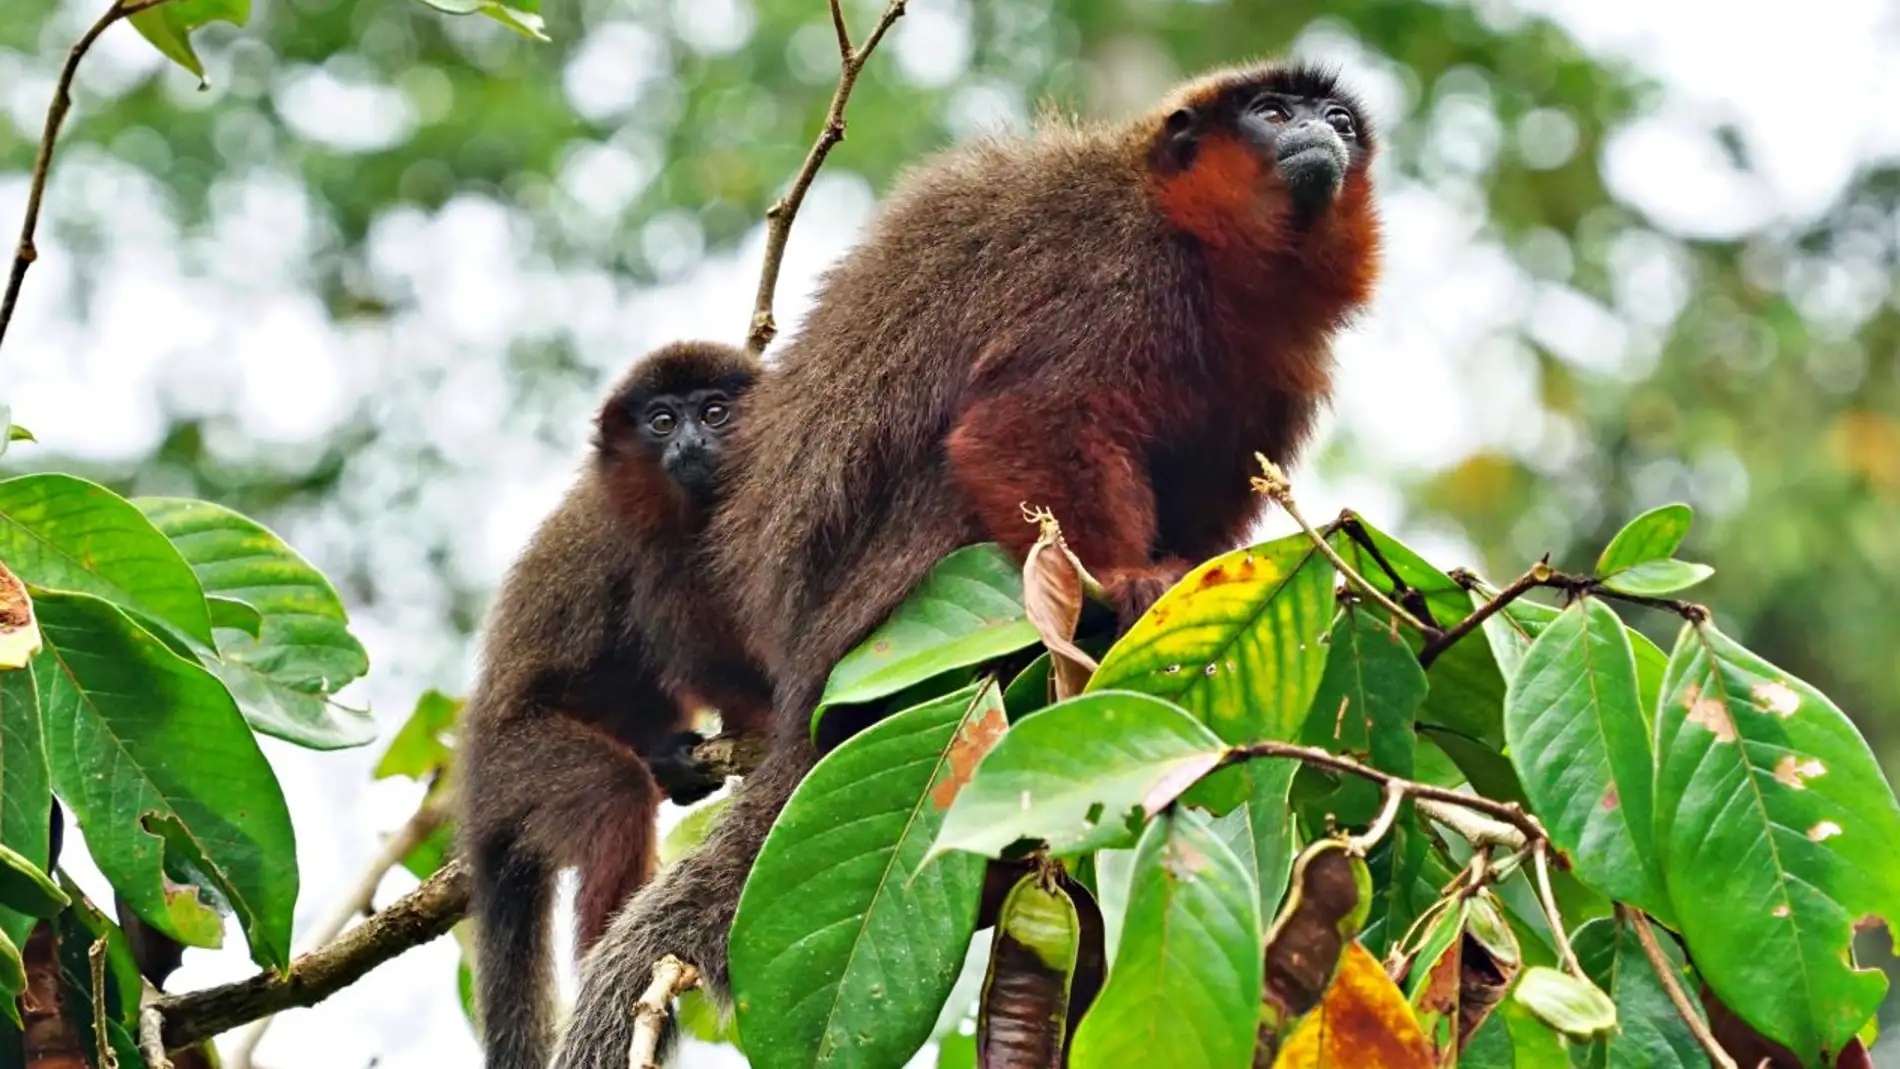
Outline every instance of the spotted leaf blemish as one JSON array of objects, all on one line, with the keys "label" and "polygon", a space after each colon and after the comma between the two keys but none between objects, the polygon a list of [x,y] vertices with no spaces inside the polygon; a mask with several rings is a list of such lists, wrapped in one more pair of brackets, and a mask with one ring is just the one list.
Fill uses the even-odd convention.
[{"label": "spotted leaf blemish", "polygon": [[1808,830],[1807,837],[1812,841],[1817,843],[1844,833],[1839,824],[1830,820],[1822,820]]},{"label": "spotted leaf blemish", "polygon": [[1772,712],[1784,718],[1792,716],[1799,710],[1801,703],[1800,695],[1780,681],[1772,681],[1758,684],[1751,689],[1751,693],[1758,705],[1765,711]]},{"label": "spotted leaf blemish", "polygon": [[1724,703],[1719,700],[1700,696],[1700,688],[1693,684],[1688,689],[1684,699],[1688,721],[1708,729],[1715,735],[1718,742],[1731,742],[1736,740],[1737,734],[1734,724]]},{"label": "spotted leaf blemish", "polygon": [[1774,779],[1793,789],[1806,789],[1805,781],[1826,773],[1826,766],[1812,757],[1804,759],[1788,754],[1781,757],[1777,762],[1774,769]]}]

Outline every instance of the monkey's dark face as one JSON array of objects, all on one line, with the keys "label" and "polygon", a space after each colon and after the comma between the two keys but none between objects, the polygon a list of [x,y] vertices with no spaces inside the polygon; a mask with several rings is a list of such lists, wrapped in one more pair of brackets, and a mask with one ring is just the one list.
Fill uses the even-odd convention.
[{"label": "monkey's dark face", "polygon": [[723,389],[701,389],[679,394],[661,394],[638,400],[628,415],[634,434],[648,455],[655,459],[670,478],[696,500],[707,500],[712,494],[725,434],[733,427],[737,399]]},{"label": "monkey's dark face", "polygon": [[1222,160],[1203,158],[1207,143],[1220,137],[1235,141],[1259,162],[1264,194],[1285,196],[1296,224],[1305,226],[1320,216],[1339,196],[1348,179],[1368,166],[1373,150],[1372,133],[1360,105],[1330,71],[1312,66],[1274,66],[1234,72],[1207,85],[1167,116],[1161,138],[1162,164],[1178,174],[1200,164],[1224,169]]}]

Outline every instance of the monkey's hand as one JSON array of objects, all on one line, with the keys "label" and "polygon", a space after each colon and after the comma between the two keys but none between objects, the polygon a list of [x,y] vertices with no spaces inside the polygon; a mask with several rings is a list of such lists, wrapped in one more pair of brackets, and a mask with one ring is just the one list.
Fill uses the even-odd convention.
[{"label": "monkey's hand", "polygon": [[1125,634],[1167,590],[1174,586],[1193,567],[1192,563],[1180,558],[1170,558],[1147,567],[1114,569],[1101,576],[1100,581],[1111,601],[1117,617],[1118,634]]},{"label": "monkey's hand", "polygon": [[710,773],[694,761],[694,748],[706,738],[693,731],[682,731],[671,736],[648,758],[648,765],[656,783],[676,805],[689,805],[702,799],[724,786],[724,777]]}]

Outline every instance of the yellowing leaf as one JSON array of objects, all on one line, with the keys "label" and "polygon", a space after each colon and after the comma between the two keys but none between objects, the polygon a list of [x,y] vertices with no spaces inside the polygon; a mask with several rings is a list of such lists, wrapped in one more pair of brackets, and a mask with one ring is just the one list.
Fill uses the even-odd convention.
[{"label": "yellowing leaf", "polygon": [[1356,941],[1347,946],[1337,974],[1319,1007],[1304,1019],[1282,1047],[1273,1063],[1274,1069],[1429,1069],[1434,1065],[1431,1049],[1405,998],[1370,952]]}]

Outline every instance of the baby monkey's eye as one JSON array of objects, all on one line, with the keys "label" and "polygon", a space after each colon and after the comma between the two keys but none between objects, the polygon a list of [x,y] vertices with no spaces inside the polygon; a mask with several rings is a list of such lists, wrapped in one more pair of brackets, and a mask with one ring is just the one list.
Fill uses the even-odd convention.
[{"label": "baby monkey's eye", "polygon": [[1325,115],[1326,121],[1339,133],[1343,135],[1352,135],[1354,126],[1351,114],[1342,108],[1335,107],[1328,110]]},{"label": "baby monkey's eye", "polygon": [[727,403],[715,401],[707,403],[702,410],[702,420],[706,425],[716,427],[725,423],[731,414]]},{"label": "baby monkey's eye", "polygon": [[648,420],[648,426],[650,431],[657,436],[664,437],[671,434],[675,429],[677,422],[676,417],[670,412],[662,410],[651,415]]}]

